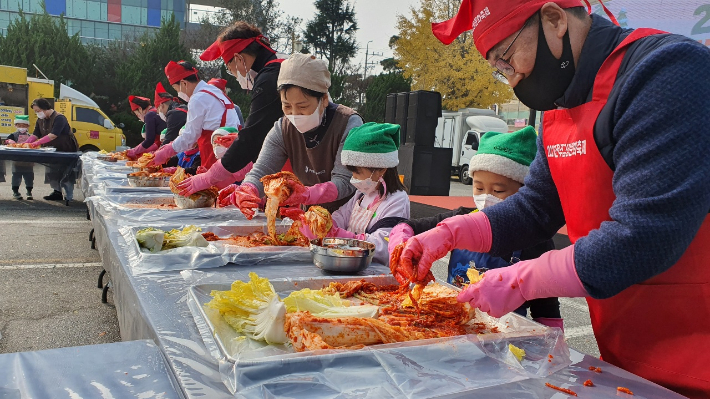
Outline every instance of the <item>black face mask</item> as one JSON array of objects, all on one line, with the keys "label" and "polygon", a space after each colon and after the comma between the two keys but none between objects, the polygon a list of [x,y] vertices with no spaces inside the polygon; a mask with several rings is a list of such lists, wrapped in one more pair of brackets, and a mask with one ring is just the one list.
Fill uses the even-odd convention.
[{"label": "black face mask", "polygon": [[515,86],[514,92],[521,102],[532,109],[542,111],[556,109],[555,101],[561,97],[569,86],[575,74],[575,69],[568,29],[563,38],[563,51],[560,59],[555,58],[551,52],[545,37],[541,20],[540,19],[539,27],[537,53],[533,71]]}]

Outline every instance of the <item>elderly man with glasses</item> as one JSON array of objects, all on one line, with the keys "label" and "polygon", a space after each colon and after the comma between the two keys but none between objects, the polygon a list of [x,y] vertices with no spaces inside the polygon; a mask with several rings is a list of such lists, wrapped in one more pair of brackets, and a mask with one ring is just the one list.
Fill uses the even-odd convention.
[{"label": "elderly man with glasses", "polygon": [[589,16],[578,0],[464,0],[458,14],[449,21],[433,24],[433,33],[446,45],[464,31],[473,30],[473,44],[494,69],[496,79],[511,86],[519,100],[534,109],[546,111],[538,141],[538,153],[521,190],[506,201],[481,211],[444,220],[434,229],[409,239],[399,261],[402,267],[419,268],[415,276],[426,276],[432,262],[455,247],[502,257],[516,249],[529,247],[550,238],[566,223],[572,246],[486,273],[480,282],[467,286],[458,298],[498,318],[530,299],[549,297],[587,297],[593,328],[604,360],[690,397],[707,397],[710,390],[710,368],[697,350],[710,342],[710,227],[707,216],[710,205],[710,139],[706,118],[710,105],[710,50],[688,38],[651,29],[625,30],[597,15]]}]

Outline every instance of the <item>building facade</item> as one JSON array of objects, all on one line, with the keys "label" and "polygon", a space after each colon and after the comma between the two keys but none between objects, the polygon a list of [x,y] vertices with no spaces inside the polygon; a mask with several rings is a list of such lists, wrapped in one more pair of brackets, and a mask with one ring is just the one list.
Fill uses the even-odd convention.
[{"label": "building facade", "polygon": [[[184,27],[188,14],[187,0],[45,0],[46,9],[49,14],[57,17],[63,14],[67,24],[69,35],[79,34],[83,43],[92,43],[104,45],[113,40],[128,39],[138,37],[147,31],[159,28],[163,18],[169,18],[171,14],[175,15],[176,20]],[[14,19],[19,17],[20,10],[29,15],[43,12],[41,4],[43,0],[0,0],[0,34],[4,35],[8,26]]]}]

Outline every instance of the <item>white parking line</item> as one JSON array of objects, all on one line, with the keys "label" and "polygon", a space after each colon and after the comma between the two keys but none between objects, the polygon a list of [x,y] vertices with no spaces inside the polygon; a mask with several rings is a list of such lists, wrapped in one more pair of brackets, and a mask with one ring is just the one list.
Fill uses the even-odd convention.
[{"label": "white parking line", "polygon": [[95,267],[102,266],[102,262],[94,262],[92,263],[77,263],[55,264],[36,264],[14,265],[4,266],[0,265],[0,271],[7,270],[36,269],[44,269],[67,268],[72,268]]},{"label": "white parking line", "polygon": [[41,224],[45,225],[50,223],[65,224],[90,224],[91,222],[87,220],[72,220],[57,218],[49,219],[51,218],[38,218],[36,219],[25,219],[11,220],[13,219],[5,220],[0,220],[0,225],[5,224]]}]

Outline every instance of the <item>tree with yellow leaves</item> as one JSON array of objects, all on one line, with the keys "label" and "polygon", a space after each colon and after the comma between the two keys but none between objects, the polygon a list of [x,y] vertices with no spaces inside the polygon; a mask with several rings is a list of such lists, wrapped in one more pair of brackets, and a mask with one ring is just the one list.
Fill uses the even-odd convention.
[{"label": "tree with yellow leaves", "polygon": [[470,32],[462,34],[447,47],[437,40],[431,30],[431,22],[438,22],[451,18],[459,8],[460,0],[421,0],[419,9],[410,6],[410,18],[398,14],[399,39],[395,43],[394,51],[399,67],[403,69],[405,78],[410,78],[412,82],[412,90],[428,90],[437,91],[442,94],[442,104],[444,109],[455,110],[468,107],[485,108],[510,101],[514,97],[510,87],[499,82],[493,77],[491,67],[475,49]]}]

